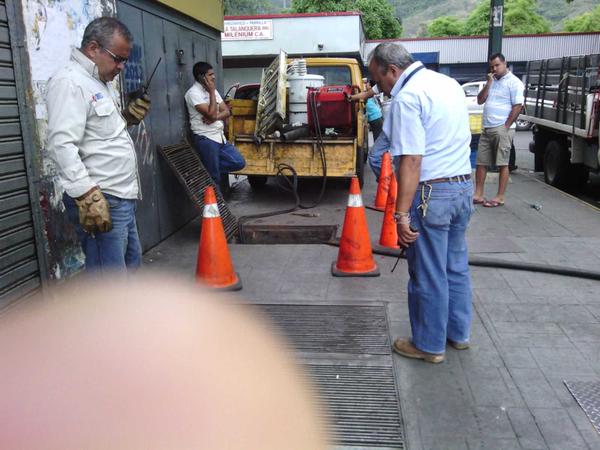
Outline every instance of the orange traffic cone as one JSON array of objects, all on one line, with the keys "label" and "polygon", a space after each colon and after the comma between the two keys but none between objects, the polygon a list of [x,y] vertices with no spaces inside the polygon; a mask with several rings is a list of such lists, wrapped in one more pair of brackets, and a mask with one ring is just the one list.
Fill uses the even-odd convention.
[{"label": "orange traffic cone", "polygon": [[395,175],[392,173],[391,178],[383,221],[379,241],[375,247],[395,248],[396,249],[400,247],[398,243],[397,225],[393,216],[396,208],[397,190],[397,184]]},{"label": "orange traffic cone", "polygon": [[380,272],[373,258],[372,251],[367,224],[365,211],[362,200],[358,179],[354,176],[351,182],[349,196],[339,248],[337,262],[332,263],[332,274],[335,276],[345,277],[364,276],[379,276]]},{"label": "orange traffic cone", "polygon": [[370,209],[377,210],[382,212],[386,209],[386,204],[391,177],[393,173],[391,161],[391,156],[388,150],[383,155],[381,169],[375,201],[373,206],[366,206]]},{"label": "orange traffic cone", "polygon": [[234,270],[227,244],[225,234],[220,215],[213,186],[206,187],[204,195],[204,204],[202,224],[196,271],[196,280],[211,288],[221,290],[239,290],[243,287],[239,276]]}]

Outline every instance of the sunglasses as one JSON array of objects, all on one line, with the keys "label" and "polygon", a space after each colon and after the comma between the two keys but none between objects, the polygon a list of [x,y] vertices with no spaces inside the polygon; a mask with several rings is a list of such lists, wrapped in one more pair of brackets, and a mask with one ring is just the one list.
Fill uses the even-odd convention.
[{"label": "sunglasses", "polygon": [[106,48],[104,47],[100,47],[111,56],[113,60],[116,64],[121,64],[121,63],[125,64],[128,62],[128,58],[125,58],[115,54]]}]

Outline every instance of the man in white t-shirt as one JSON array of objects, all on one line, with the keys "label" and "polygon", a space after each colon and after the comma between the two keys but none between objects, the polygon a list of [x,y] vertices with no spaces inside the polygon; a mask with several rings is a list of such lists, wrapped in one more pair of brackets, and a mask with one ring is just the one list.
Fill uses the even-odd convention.
[{"label": "man in white t-shirt", "polygon": [[[512,143],[516,126],[515,122],[521,111],[524,101],[524,86],[520,79],[508,70],[505,57],[500,53],[492,54],[489,60],[490,68],[487,83],[477,97],[478,104],[484,104],[483,117],[483,131],[478,145],[476,176],[476,186],[473,200],[475,204],[481,204],[485,207],[496,207],[504,205],[505,193],[509,178],[509,162]],[[483,196],[487,167],[495,164],[499,169],[499,184],[496,196],[490,200],[485,200]]]},{"label": "man in white t-shirt", "polygon": [[224,132],[224,120],[232,114],[216,89],[216,78],[215,73],[211,65],[205,62],[198,62],[193,66],[194,85],[185,93],[185,99],[190,119],[190,126],[193,133],[193,144],[201,159],[203,164],[218,187],[221,181],[221,174],[238,171],[245,167],[245,160],[236,148],[226,140]]}]

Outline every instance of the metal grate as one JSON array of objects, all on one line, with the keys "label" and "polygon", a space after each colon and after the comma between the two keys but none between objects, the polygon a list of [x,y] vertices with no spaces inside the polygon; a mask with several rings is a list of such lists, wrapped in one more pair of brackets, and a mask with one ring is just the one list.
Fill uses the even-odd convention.
[{"label": "metal grate", "polygon": [[383,355],[390,355],[390,343],[388,335],[385,308],[376,306],[343,306],[321,305],[261,305],[261,307],[281,329],[299,351]]},{"label": "metal grate", "polygon": [[330,408],[328,417],[331,428],[329,432],[338,444],[374,448],[380,447],[404,449],[404,441],[394,376],[391,365],[380,367],[367,367],[356,365],[326,365],[306,364],[307,368],[317,386],[321,399]]},{"label": "metal grate", "polygon": [[237,236],[238,228],[237,219],[230,211],[216,187],[212,179],[204,167],[199,157],[191,146],[185,142],[177,145],[159,147],[160,151],[191,199],[201,212],[204,206],[203,201],[204,191],[206,187],[213,186],[217,195],[217,200],[221,218],[227,239],[230,240]]},{"label": "metal grate", "polygon": [[600,433],[600,382],[578,381],[563,381],[577,402],[584,411],[595,428],[598,433]]},{"label": "metal grate", "polygon": [[[384,306],[313,305],[257,305],[263,313],[271,318],[278,327],[290,340],[315,384],[325,407],[332,437],[338,445],[351,448],[372,449],[378,448],[395,449],[405,449],[402,422],[390,348],[386,311]],[[336,353],[334,364],[329,357],[332,353]]]}]

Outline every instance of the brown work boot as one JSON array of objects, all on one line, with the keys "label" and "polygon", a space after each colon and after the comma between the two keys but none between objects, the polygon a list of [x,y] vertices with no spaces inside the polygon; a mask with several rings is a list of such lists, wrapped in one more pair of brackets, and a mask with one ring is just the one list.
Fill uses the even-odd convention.
[{"label": "brown work boot", "polygon": [[469,348],[469,341],[463,342],[456,342],[449,339],[447,339],[447,343],[452,347],[457,350],[464,350]]},{"label": "brown work boot", "polygon": [[420,359],[428,362],[437,364],[444,361],[444,354],[435,354],[423,352],[416,348],[409,339],[405,338],[400,338],[395,340],[392,347],[394,351],[402,356],[409,358],[416,359]]}]

